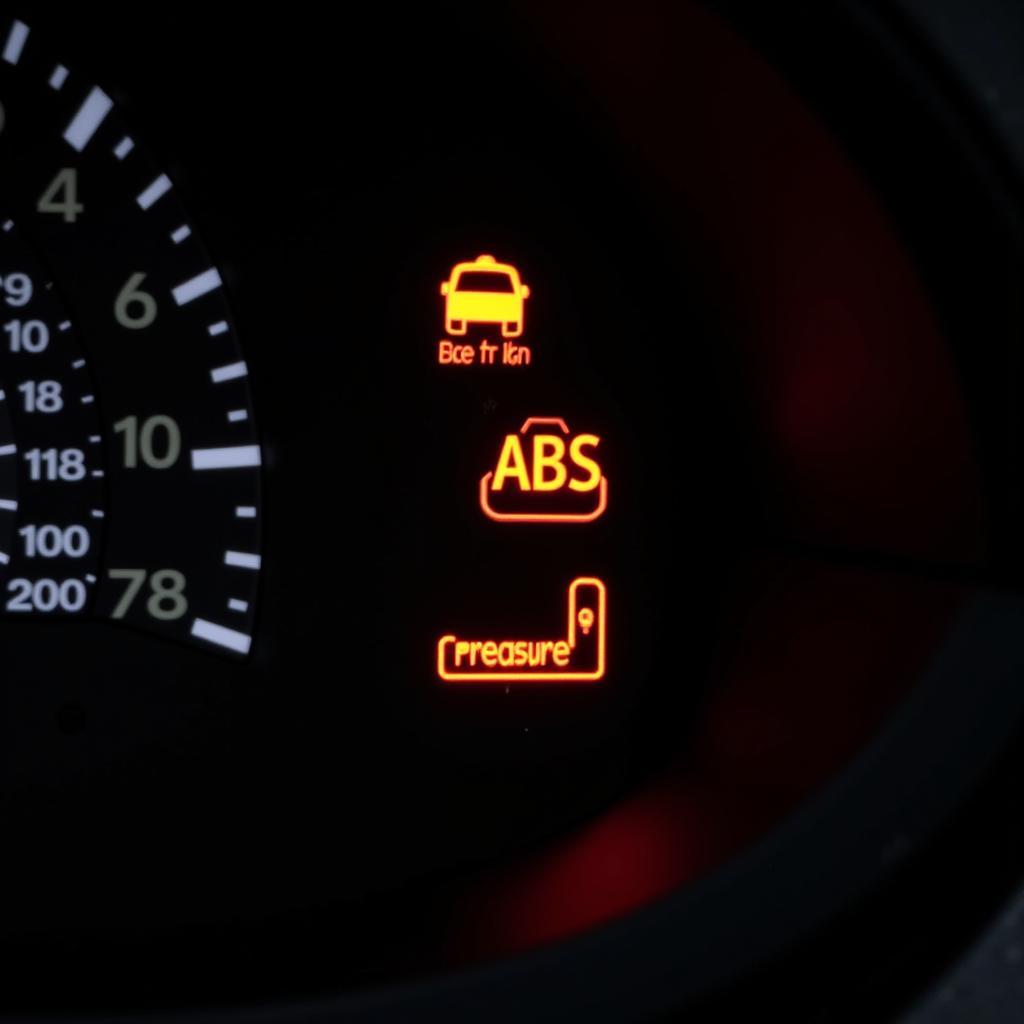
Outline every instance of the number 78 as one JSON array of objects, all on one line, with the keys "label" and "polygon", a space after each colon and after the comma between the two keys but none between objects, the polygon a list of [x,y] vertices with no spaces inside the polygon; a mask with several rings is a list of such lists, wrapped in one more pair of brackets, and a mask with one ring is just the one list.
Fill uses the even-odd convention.
[{"label": "number 78", "polygon": [[186,578],[183,573],[172,569],[161,569],[151,573],[144,569],[110,569],[107,574],[112,581],[124,581],[128,584],[110,615],[114,620],[123,618],[139,596],[148,579],[150,592],[145,604],[145,610],[150,617],[162,621],[171,621],[181,618],[187,611],[188,604],[185,594]]}]

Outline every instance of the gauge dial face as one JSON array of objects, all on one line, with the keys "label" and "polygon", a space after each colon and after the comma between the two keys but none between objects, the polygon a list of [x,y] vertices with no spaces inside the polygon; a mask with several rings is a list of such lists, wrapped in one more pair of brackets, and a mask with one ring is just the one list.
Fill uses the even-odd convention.
[{"label": "gauge dial face", "polygon": [[166,171],[153,161],[102,85],[54,58],[25,22],[15,20],[6,34],[0,67],[3,113],[0,153],[5,175],[0,224],[0,307],[3,317],[0,359],[7,431],[0,449],[6,483],[0,496],[3,612],[21,618],[77,617],[103,620],[234,657],[250,653],[260,565],[259,488],[261,457],[248,385],[248,371],[229,307],[221,271],[206,250]]}]

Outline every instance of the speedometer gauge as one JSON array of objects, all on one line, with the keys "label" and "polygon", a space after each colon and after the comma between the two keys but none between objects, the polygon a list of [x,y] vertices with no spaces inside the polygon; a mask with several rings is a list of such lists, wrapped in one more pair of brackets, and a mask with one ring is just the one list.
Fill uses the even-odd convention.
[{"label": "speedometer gauge", "polygon": [[238,657],[249,654],[260,564],[259,479],[261,459],[247,380],[248,372],[219,272],[166,173],[152,159],[103,86],[76,68],[62,65],[29,25],[16,19],[7,30],[0,58],[0,161],[4,167],[0,219],[0,308],[3,314],[0,376],[4,405],[0,507],[4,611],[18,617],[76,616],[107,620]]}]

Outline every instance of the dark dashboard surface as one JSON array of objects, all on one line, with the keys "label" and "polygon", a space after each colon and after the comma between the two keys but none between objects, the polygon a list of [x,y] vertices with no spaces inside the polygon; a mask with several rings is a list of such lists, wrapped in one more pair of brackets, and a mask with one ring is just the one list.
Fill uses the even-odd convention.
[{"label": "dark dashboard surface", "polygon": [[239,13],[196,4],[117,13],[43,3],[0,10],[0,651],[0,826],[8,838],[0,890],[0,1012],[46,1018],[131,1012],[196,1020],[637,1019],[666,1014],[713,1021],[768,1010],[795,1020],[1012,1020],[1021,968],[1012,901],[1024,854],[1017,817],[1024,689],[1022,222],[1024,14],[1012,3],[651,3],[630,5],[454,4]]}]

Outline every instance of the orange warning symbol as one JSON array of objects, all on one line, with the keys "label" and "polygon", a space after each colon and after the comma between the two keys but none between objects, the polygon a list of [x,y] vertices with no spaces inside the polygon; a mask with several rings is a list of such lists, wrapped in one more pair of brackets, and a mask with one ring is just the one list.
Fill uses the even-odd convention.
[{"label": "orange warning symbol", "polygon": [[525,421],[518,434],[510,434],[505,437],[495,467],[480,480],[479,501],[484,514],[497,522],[543,523],[591,523],[605,512],[608,501],[608,482],[596,457],[601,438],[589,433],[572,435],[565,420],[560,418],[531,417]]},{"label": "orange warning symbol", "polygon": [[566,636],[547,640],[497,639],[467,640],[452,634],[441,637],[437,645],[437,672],[442,681],[454,683],[571,683],[597,682],[604,677],[606,664],[606,587],[600,579],[579,576],[569,585]]},{"label": "orange warning symbol", "polygon": [[492,255],[482,254],[474,261],[458,263],[453,267],[449,279],[441,283],[440,292],[445,298],[445,330],[453,336],[465,335],[470,324],[498,324],[503,338],[514,338],[522,335],[524,327],[525,301],[530,295],[530,288],[521,281],[518,270],[510,264],[498,263]]}]

